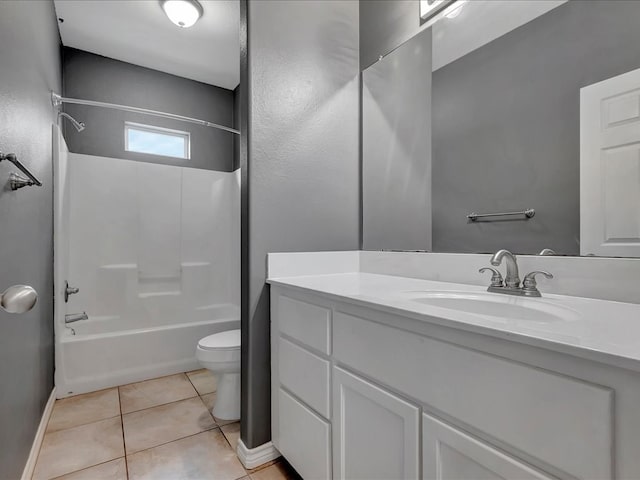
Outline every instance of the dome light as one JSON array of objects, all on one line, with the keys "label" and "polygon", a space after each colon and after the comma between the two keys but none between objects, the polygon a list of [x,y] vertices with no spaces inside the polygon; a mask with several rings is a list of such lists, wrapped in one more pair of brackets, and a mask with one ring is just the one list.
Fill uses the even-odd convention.
[{"label": "dome light", "polygon": [[203,14],[203,7],[195,0],[163,0],[162,7],[165,13],[172,23],[182,28],[188,28],[194,25]]}]

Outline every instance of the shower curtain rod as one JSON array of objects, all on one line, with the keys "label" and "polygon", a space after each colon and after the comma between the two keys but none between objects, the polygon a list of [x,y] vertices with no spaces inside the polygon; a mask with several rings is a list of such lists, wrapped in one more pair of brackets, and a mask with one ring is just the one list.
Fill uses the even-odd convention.
[{"label": "shower curtain rod", "polygon": [[240,131],[232,128],[203,120],[174,114],[136,107],[102,102],[63,97],[53,92],[51,93],[53,106],[59,106],[64,103],[73,104],[93,106],[119,110],[136,113],[141,113],[165,118],[187,122],[222,130],[239,135]]}]

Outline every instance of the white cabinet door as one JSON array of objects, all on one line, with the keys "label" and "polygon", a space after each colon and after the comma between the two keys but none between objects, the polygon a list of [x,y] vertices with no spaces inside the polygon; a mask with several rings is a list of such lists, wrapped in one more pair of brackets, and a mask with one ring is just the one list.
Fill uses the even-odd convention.
[{"label": "white cabinet door", "polygon": [[493,447],[463,432],[428,415],[423,414],[423,480],[549,480],[553,478],[538,471],[497,450]]},{"label": "white cabinet door", "polygon": [[580,165],[581,255],[640,257],[640,68],[581,89],[580,120],[581,140]]},{"label": "white cabinet door", "polygon": [[333,433],[334,479],[355,479],[372,480],[415,479],[419,477],[419,408],[380,388],[335,366],[333,372]]}]

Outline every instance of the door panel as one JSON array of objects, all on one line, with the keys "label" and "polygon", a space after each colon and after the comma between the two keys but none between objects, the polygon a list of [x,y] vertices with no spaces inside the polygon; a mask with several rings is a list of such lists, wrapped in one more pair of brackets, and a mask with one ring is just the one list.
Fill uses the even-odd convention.
[{"label": "door panel", "polygon": [[461,431],[426,414],[423,414],[423,480],[432,480],[550,480],[554,477],[546,475],[478,440]]},{"label": "door panel", "polygon": [[582,88],[581,91],[581,255],[594,255],[640,257],[640,69]]},{"label": "door panel", "polygon": [[335,366],[333,374],[334,384],[333,452],[334,456],[334,478],[340,479],[386,480],[419,478],[419,408],[378,387]]}]

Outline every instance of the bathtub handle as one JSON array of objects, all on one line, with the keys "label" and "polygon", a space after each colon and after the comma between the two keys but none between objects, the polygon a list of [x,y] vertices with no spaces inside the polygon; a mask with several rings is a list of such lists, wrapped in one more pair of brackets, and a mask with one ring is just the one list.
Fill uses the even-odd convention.
[{"label": "bathtub handle", "polygon": [[65,283],[65,288],[64,297],[65,303],[68,303],[69,296],[75,294],[79,293],[79,288],[71,287],[70,288],[69,284],[67,280]]}]

